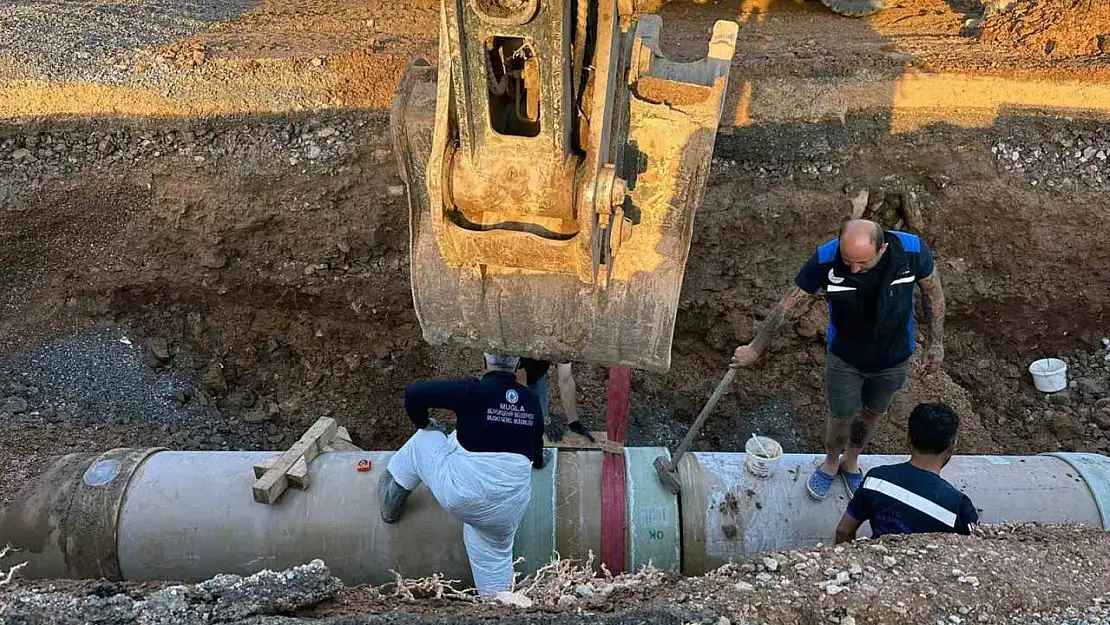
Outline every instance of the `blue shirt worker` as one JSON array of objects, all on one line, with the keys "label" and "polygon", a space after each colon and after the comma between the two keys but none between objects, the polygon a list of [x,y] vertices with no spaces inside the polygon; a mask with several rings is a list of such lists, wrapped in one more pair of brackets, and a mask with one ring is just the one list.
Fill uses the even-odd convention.
[{"label": "blue shirt worker", "polygon": [[874,539],[889,534],[903,534],[944,532],[969,535],[971,526],[979,522],[978,512],[970,499],[941,477],[940,473],[950,460],[956,446],[959,418],[948,406],[938,403],[929,403],[916,406],[909,417],[908,428],[912,454],[909,462],[872,468],[850,502],[836,529],[836,544],[852,541],[863,522],[869,521]]},{"label": "blue shirt worker", "polygon": [[[490,596],[510,588],[513,580],[513,545],[516,532],[530,500],[531,470],[544,468],[548,458],[543,449],[543,424],[538,400],[534,393],[514,379],[519,357],[499,354],[485,354],[486,372],[479,378],[412,382],[405,390],[405,410],[418,431],[392,456],[378,483],[382,518],[387,524],[400,521],[408,495],[422,483],[444,509],[463,523],[463,538],[478,595]],[[456,429],[448,436],[443,426],[428,414],[431,408],[451,410],[457,415]]]},{"label": "blue shirt worker", "polygon": [[938,371],[944,358],[943,333],[945,306],[940,278],[935,269],[932,253],[919,236],[902,232],[885,230],[876,222],[856,218],[843,223],[838,237],[821,245],[795,276],[795,283],[788,295],[773,308],[750,343],[736,348],[730,367],[751,366],[770,344],[781,323],[802,313],[814,297],[821,293],[827,298],[829,319],[825,383],[826,404],[828,412],[824,444],[827,457],[807,481],[807,492],[818,501],[826,498],[836,475],[840,475],[851,498],[864,478],[857,461],[876,424],[906,383],[909,360],[915,351],[914,286],[921,290],[925,321],[929,329],[925,357],[926,374]]}]

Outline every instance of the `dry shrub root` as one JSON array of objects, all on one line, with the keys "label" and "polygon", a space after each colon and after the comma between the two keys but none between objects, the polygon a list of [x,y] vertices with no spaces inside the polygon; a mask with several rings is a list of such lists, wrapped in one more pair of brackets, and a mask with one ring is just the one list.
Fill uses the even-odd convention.
[{"label": "dry shrub root", "polygon": [[[465,589],[459,590],[454,586],[462,580],[446,580],[442,574],[437,573],[427,577],[417,578],[406,578],[393,569],[389,570],[395,578],[393,582],[388,582],[374,589],[384,598],[397,599],[409,602],[430,599],[443,599],[467,601],[471,602],[476,601],[476,595],[474,589]],[[388,587],[393,587],[389,593],[383,592]]]},{"label": "dry shrub root", "polygon": [[[16,573],[27,565],[27,561],[9,568],[6,572],[0,567],[0,587],[10,583]],[[3,549],[0,549],[0,563],[13,551],[10,545],[6,545]]]}]

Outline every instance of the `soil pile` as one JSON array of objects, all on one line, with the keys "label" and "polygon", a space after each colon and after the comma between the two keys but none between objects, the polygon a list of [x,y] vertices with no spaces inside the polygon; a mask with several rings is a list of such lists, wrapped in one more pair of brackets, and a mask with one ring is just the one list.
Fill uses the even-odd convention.
[{"label": "soil pile", "polygon": [[1110,52],[1110,4],[1100,0],[1020,0],[1009,9],[990,13],[983,22],[980,37],[982,42],[1061,58],[1099,55]]}]

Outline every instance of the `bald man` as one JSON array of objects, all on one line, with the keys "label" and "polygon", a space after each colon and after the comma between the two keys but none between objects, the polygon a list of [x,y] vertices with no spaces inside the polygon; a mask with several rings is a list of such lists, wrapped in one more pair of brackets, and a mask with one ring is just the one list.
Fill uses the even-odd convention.
[{"label": "bald man", "polygon": [[804,310],[810,300],[823,291],[828,301],[829,318],[825,389],[828,414],[825,441],[826,459],[807,481],[807,492],[819,501],[825,499],[836,476],[841,476],[850,499],[864,478],[857,461],[880,417],[886,413],[895,395],[905,387],[909,359],[915,351],[914,284],[921,290],[926,324],[929,328],[924,367],[928,374],[938,371],[944,358],[943,333],[945,306],[940,279],[936,273],[931,251],[917,235],[885,230],[873,221],[858,219],[843,223],[838,237],[822,244],[797,274],[791,291],[768,315],[751,343],[736,348],[731,367],[749,367],[764,353],[781,324]]}]

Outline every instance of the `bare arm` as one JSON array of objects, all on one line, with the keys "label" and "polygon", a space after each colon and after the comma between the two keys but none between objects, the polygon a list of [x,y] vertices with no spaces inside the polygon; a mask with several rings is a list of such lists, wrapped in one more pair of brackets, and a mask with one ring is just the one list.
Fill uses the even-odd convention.
[{"label": "bare arm", "polygon": [[835,544],[840,544],[854,541],[857,532],[862,523],[856,520],[846,513],[844,513],[841,518],[837,526],[836,531]]},{"label": "bare arm", "polygon": [[768,316],[759,326],[756,336],[750,345],[758,353],[763,353],[770,345],[775,335],[785,321],[791,320],[805,311],[812,296],[800,288],[793,286],[789,292],[770,312]]},{"label": "bare arm", "polygon": [[945,300],[940,278],[935,270],[931,275],[918,281],[918,285],[921,291],[925,322],[929,329],[928,344],[928,352],[929,364],[934,371],[944,359],[944,334]]},{"label": "bare arm", "polygon": [[576,396],[576,385],[573,375],[570,363],[557,364],[557,374],[559,390],[561,402],[566,414],[567,423],[572,423],[578,420]]}]

